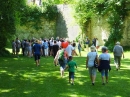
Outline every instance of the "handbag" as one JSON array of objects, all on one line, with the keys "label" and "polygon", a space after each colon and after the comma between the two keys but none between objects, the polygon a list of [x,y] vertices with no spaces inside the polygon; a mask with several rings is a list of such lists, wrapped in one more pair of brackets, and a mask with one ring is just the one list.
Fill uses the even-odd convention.
[{"label": "handbag", "polygon": [[97,56],[94,61],[94,67],[97,68],[98,68],[98,62],[96,60]]}]

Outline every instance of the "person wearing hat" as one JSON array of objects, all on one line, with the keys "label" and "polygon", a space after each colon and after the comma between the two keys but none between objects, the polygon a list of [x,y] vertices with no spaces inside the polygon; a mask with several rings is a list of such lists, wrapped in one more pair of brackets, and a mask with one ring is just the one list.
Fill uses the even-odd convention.
[{"label": "person wearing hat", "polygon": [[39,40],[36,40],[34,45],[33,48],[33,54],[36,62],[36,66],[39,66],[40,64],[40,57],[42,53],[42,48],[40,44],[39,45]]},{"label": "person wearing hat", "polygon": [[112,70],[111,69],[110,64],[110,55],[107,51],[107,47],[102,47],[102,54],[99,55],[99,62],[98,60],[99,64],[98,71],[101,72],[102,80],[102,85],[105,85],[105,83],[108,83],[108,71]]},{"label": "person wearing hat", "polygon": [[94,64],[95,58],[98,63],[98,54],[97,54],[95,46],[92,46],[90,47],[91,51],[87,54],[86,63],[86,70],[88,67],[90,77],[92,84],[93,85],[94,85],[96,77],[96,74],[97,68],[94,67]]},{"label": "person wearing hat", "polygon": [[116,66],[116,70],[119,70],[121,65],[121,57],[123,56],[124,59],[124,55],[123,51],[124,53],[123,48],[120,44],[120,42],[116,42],[116,44],[113,49],[114,61]]}]

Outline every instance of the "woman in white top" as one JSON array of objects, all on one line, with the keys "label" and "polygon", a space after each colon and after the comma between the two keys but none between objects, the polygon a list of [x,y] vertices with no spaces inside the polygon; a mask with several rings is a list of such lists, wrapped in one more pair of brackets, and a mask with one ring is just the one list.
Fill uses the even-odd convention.
[{"label": "woman in white top", "polygon": [[90,47],[91,51],[87,54],[86,65],[86,70],[88,67],[90,77],[92,84],[93,86],[95,82],[97,68],[94,67],[94,62],[95,58],[98,63],[98,54],[97,54],[95,46],[92,46]]}]

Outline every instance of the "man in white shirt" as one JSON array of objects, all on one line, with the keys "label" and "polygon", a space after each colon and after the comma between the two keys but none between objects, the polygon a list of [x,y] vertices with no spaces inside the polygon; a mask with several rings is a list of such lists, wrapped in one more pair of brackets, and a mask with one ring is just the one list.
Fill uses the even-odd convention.
[{"label": "man in white shirt", "polygon": [[65,49],[68,54],[68,56],[72,56],[72,51],[73,53],[74,49],[69,40],[68,42],[68,46],[65,48],[67,49]]}]

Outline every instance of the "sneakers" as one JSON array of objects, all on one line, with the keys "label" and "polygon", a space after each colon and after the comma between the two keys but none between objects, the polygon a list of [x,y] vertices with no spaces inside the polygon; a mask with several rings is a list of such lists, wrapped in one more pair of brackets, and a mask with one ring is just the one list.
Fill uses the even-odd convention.
[{"label": "sneakers", "polygon": [[74,85],[74,83],[71,83],[71,85]]},{"label": "sneakers", "polygon": [[102,85],[105,85],[105,83],[102,83]]},{"label": "sneakers", "polygon": [[94,86],[94,83],[91,84]]}]

